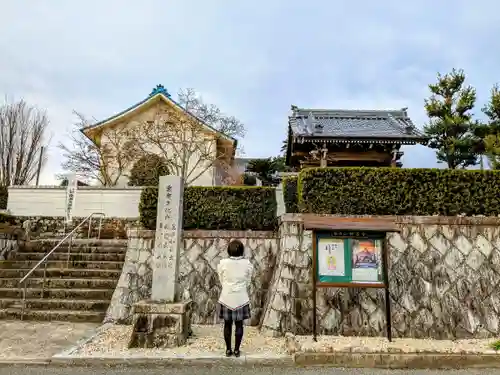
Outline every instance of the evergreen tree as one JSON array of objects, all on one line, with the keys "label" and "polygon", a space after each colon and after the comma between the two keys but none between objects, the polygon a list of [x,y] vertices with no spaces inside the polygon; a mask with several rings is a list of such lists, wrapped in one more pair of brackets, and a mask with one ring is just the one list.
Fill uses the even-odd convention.
[{"label": "evergreen tree", "polygon": [[446,162],[449,168],[453,169],[468,167],[477,163],[477,137],[475,133],[477,124],[473,119],[471,111],[474,107],[476,99],[476,90],[470,86],[465,86],[465,73],[461,70],[452,69],[452,72],[444,75],[438,74],[437,83],[428,85],[432,95],[425,102],[425,108],[430,121],[424,128],[425,133],[431,138],[429,146],[437,150],[436,154],[439,162]]},{"label": "evergreen tree", "polygon": [[482,110],[485,115],[487,116],[488,120],[485,124],[477,127],[476,132],[477,137],[482,140],[481,151],[487,156],[491,169],[500,169],[500,88],[498,85],[494,85],[491,91],[489,100]]}]

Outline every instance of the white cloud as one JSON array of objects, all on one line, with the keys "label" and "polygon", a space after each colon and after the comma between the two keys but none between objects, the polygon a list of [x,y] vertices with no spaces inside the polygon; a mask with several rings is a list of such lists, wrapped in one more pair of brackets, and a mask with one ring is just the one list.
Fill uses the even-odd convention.
[{"label": "white cloud", "polygon": [[[256,0],[252,2],[181,0],[106,1],[20,0],[15,2],[3,0],[2,4],[0,78],[2,93],[24,98],[48,110],[54,144],[49,150],[51,159],[43,173],[42,183],[48,183],[59,170],[60,156],[55,145],[71,127],[73,109],[98,118],[109,116],[142,99],[157,83],[163,83],[172,93],[183,87],[195,87],[224,110],[246,122],[248,133],[243,143],[248,156],[265,156],[277,153],[286,134],[287,118],[290,105],[347,108],[398,108],[407,106],[415,123],[422,126],[426,120],[423,105],[428,83],[434,80],[437,71],[447,72],[454,67],[464,68],[480,95],[480,105],[485,101],[492,84],[500,79],[496,72],[500,57],[496,49],[496,39],[500,26],[500,5],[492,0],[441,2],[426,0],[416,2],[355,0],[345,1]],[[405,166],[435,166],[434,151],[414,146],[406,151]]]}]

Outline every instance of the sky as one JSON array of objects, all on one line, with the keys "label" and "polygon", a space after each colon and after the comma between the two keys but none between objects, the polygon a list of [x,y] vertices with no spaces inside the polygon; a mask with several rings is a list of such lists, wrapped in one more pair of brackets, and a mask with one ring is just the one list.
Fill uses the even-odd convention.
[{"label": "sky", "polygon": [[[287,118],[292,104],[301,107],[347,109],[399,109],[406,106],[414,123],[421,129],[427,120],[423,106],[428,93],[428,84],[435,81],[437,72],[447,73],[453,68],[464,68],[470,84],[478,90],[477,116],[493,84],[500,81],[500,51],[498,37],[500,30],[500,3],[492,0],[417,1],[329,0],[256,0],[250,1],[204,0],[0,0],[0,94],[17,99],[23,98],[30,103],[46,110],[50,120],[50,142],[40,184],[54,184],[62,158],[56,143],[66,141],[75,121],[73,110],[98,119],[104,119],[144,99],[157,84],[163,84],[173,95],[181,88],[195,88],[206,101],[218,105],[224,113],[238,117],[246,126],[248,132],[242,142],[246,157],[267,157],[277,155],[287,131]],[[403,167],[438,167],[434,151],[423,146],[409,146],[404,149]]]}]

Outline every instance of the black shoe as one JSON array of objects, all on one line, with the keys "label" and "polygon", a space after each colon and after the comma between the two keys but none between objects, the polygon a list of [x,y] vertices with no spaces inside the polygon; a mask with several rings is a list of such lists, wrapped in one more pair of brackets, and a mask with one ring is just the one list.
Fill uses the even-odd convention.
[{"label": "black shoe", "polygon": [[226,350],[226,357],[229,357],[233,355],[233,351],[231,350]]},{"label": "black shoe", "polygon": [[234,355],[236,358],[240,357],[241,353],[240,350],[236,350],[234,351]]}]

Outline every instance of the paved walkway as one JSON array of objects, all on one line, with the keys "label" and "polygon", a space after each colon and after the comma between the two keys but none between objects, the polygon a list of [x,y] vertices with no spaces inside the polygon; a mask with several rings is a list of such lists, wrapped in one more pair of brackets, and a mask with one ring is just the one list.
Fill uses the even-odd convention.
[{"label": "paved walkway", "polygon": [[91,335],[98,325],[85,323],[47,322],[15,321],[2,320],[0,323],[0,361],[4,360],[23,359],[45,359],[65,349],[69,346],[75,345],[81,338]]}]

